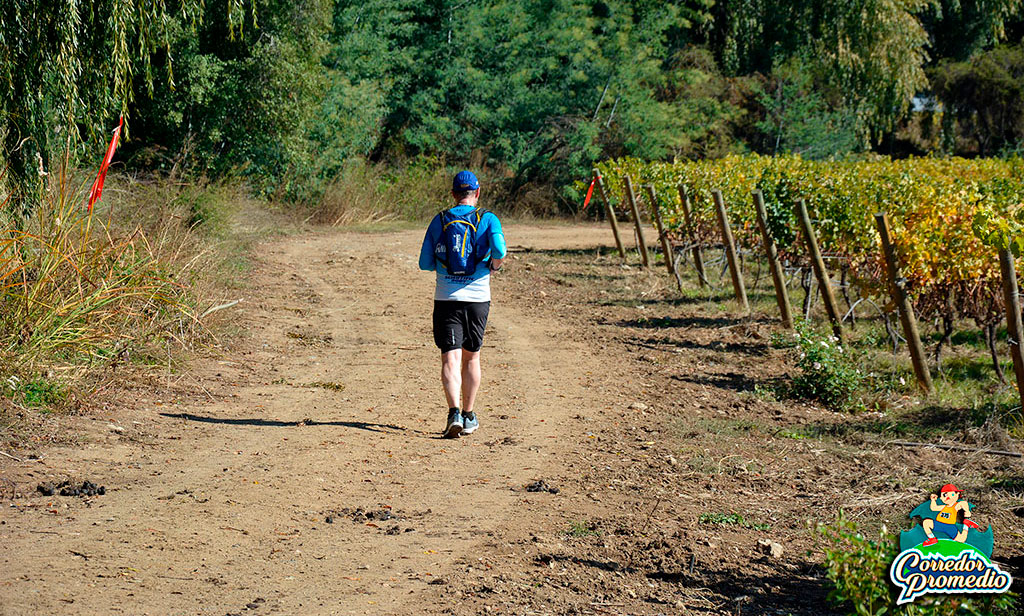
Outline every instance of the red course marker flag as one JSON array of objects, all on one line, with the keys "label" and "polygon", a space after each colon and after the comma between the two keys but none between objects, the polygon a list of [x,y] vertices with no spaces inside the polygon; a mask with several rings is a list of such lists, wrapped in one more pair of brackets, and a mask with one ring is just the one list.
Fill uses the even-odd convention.
[{"label": "red course marker flag", "polygon": [[592,180],[589,186],[585,199],[583,206],[584,211],[588,206],[592,196],[594,187],[596,181],[596,177],[592,179]]},{"label": "red course marker flag", "polygon": [[97,176],[90,191],[88,206],[88,211],[91,213],[94,203],[101,198],[102,190],[106,174],[113,157],[118,144],[123,125],[123,115],[119,121],[118,127],[114,129],[112,138],[108,147]]}]

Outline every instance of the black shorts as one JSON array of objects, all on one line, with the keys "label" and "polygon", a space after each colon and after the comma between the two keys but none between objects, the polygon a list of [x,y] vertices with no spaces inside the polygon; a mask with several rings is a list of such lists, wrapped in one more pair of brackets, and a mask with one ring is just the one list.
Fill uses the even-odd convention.
[{"label": "black shorts", "polygon": [[470,302],[435,300],[433,314],[433,330],[435,345],[444,353],[461,348],[475,353],[481,349],[488,315],[490,302]]}]

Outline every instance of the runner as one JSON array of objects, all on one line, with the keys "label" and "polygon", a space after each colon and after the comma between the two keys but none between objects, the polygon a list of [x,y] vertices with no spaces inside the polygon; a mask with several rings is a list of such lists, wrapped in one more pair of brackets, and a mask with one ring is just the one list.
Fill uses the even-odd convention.
[{"label": "runner", "polygon": [[449,410],[443,434],[447,439],[470,434],[480,426],[473,407],[481,379],[480,353],[490,305],[490,273],[500,268],[506,254],[506,246],[499,219],[495,214],[477,207],[481,186],[471,171],[461,171],[453,179],[452,196],[456,205],[435,216],[428,227],[421,249],[419,260],[419,269],[436,272],[433,318],[434,343],[442,353],[441,379]]}]

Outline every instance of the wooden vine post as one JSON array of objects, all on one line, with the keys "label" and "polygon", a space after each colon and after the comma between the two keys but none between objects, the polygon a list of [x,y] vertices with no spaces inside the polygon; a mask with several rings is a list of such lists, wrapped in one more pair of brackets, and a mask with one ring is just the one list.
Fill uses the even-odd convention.
[{"label": "wooden vine post", "polygon": [[1007,247],[999,250],[999,257],[1003,287],[1010,350],[1020,398],[1024,405],[1024,352],[1021,345],[1021,337],[1023,330],[1018,283],[1015,268],[1015,257]]},{"label": "wooden vine post", "polygon": [[752,193],[753,202],[756,210],[758,224],[762,235],[765,251],[767,256],[775,290],[776,297],[780,312],[781,319],[784,327],[792,329],[794,325],[783,270],[778,258],[777,248],[768,228],[767,215],[762,193],[759,189]]},{"label": "wooden vine post", "polygon": [[664,228],[663,222],[658,204],[655,190],[653,185],[648,184],[645,187],[647,191],[653,216],[655,220],[664,257],[667,270],[669,274],[674,274],[674,267],[672,251],[670,243]]},{"label": "wooden vine post", "polygon": [[933,392],[932,380],[926,363],[924,350],[919,335],[916,318],[911,304],[905,291],[903,280],[899,274],[894,246],[891,240],[891,233],[887,215],[883,212],[875,215],[876,223],[881,239],[889,285],[890,294],[898,309],[899,315],[911,356],[913,366],[918,383],[922,390],[929,395]]},{"label": "wooden vine post", "polygon": [[728,262],[730,272],[735,295],[737,301],[744,312],[749,312],[749,305],[746,294],[744,282],[739,266],[735,243],[728,220],[724,202],[721,191],[713,189],[712,194],[716,208],[721,232]]},{"label": "wooden vine post", "polygon": [[635,224],[638,246],[641,256],[643,267],[649,268],[649,257],[643,232],[641,220],[635,194],[631,180],[630,175],[624,175],[624,185],[627,198],[630,205]]},{"label": "wooden vine post", "polygon": [[807,247],[812,260],[812,264],[832,327],[834,335],[842,342],[843,334],[841,324],[841,318],[829,275],[820,252],[804,199],[797,200],[796,211],[797,217],[800,221]]},{"label": "wooden vine post", "polygon": [[622,259],[626,260],[626,255],[619,232],[618,223],[614,210],[604,184],[603,178],[597,168],[592,170],[602,199],[604,203],[612,229],[616,245]]},{"label": "wooden vine post", "polygon": [[686,188],[684,184],[679,184],[678,191],[681,205],[683,210],[684,218],[688,240],[691,244],[691,250],[694,261],[694,265],[698,275],[699,286],[704,287],[706,279],[700,245],[697,241],[695,228],[691,215],[691,203]]}]

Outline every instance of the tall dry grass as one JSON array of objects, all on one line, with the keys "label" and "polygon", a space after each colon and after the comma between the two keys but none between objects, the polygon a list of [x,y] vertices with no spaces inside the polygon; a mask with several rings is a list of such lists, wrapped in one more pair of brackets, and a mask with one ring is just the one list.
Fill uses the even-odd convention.
[{"label": "tall dry grass", "polygon": [[436,159],[421,156],[399,167],[392,167],[382,164],[374,164],[361,159],[352,159],[346,162],[341,172],[328,186],[323,197],[314,208],[310,218],[313,222],[334,226],[344,226],[399,221],[418,221],[427,220],[443,208],[450,206],[451,179],[454,172]]},{"label": "tall dry grass", "polygon": [[[106,373],[124,363],[166,356],[172,347],[189,349],[209,335],[203,316],[215,300],[205,300],[204,281],[217,254],[209,239],[222,218],[217,191],[205,186],[178,185],[166,180],[148,182],[110,177],[102,200],[90,214],[86,207],[88,181],[65,170],[54,175],[42,192],[42,200],[28,219],[0,218],[0,376],[8,382],[9,396],[16,397],[18,384],[48,373],[73,389],[85,376]],[[10,212],[9,200],[1,211]]]},{"label": "tall dry grass", "polygon": [[[452,166],[432,157],[421,156],[399,163],[374,163],[355,158],[346,161],[341,171],[327,186],[321,199],[310,206],[308,221],[333,226],[346,226],[393,222],[425,222],[439,211],[452,205],[450,193],[452,177],[464,166]],[[480,162],[471,168],[477,173],[483,189],[481,200],[483,207],[520,220],[540,220],[564,217],[570,210],[575,217],[581,215],[566,204],[557,187],[551,184],[533,182],[517,185],[510,170],[501,168],[480,168]]]}]

